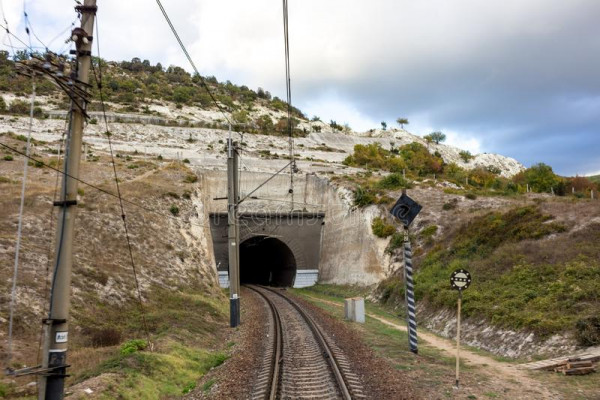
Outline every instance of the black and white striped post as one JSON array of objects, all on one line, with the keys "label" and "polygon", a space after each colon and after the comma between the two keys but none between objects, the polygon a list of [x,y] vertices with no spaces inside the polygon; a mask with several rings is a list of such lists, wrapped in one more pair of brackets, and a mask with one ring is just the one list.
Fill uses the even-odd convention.
[{"label": "black and white striped post", "polygon": [[406,190],[404,189],[401,196],[391,210],[390,213],[400,220],[404,227],[404,270],[405,292],[405,297],[407,309],[407,319],[409,346],[410,350],[417,355],[418,352],[417,330],[416,321],[416,309],[414,293],[413,268],[412,263],[412,253],[409,235],[409,226],[423,207],[406,195]]},{"label": "black and white striped post", "polygon": [[412,263],[412,253],[408,227],[405,224],[404,229],[404,270],[405,292],[405,296],[407,311],[407,322],[409,347],[411,352],[418,354],[417,328],[416,323],[416,309],[414,293],[413,268]]}]

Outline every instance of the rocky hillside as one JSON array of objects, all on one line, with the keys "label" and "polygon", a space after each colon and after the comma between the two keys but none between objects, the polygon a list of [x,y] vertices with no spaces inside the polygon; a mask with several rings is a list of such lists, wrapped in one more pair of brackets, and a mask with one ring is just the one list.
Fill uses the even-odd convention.
[{"label": "rocky hillside", "polygon": [[[295,154],[300,175],[316,175],[328,191],[328,201],[310,207],[336,206],[328,215],[357,218],[342,224],[347,237],[336,237],[349,260],[362,260],[359,250],[380,267],[368,277],[370,283],[385,279],[376,292],[381,301],[402,304],[400,238],[387,211],[404,188],[425,207],[413,226],[420,314],[429,316],[431,327],[447,334],[452,319],[451,294],[445,287],[449,270],[461,265],[472,269],[481,285],[465,296],[465,310],[472,324],[490,325],[491,338],[472,337],[472,344],[493,343],[498,337],[534,337],[536,345],[556,338],[557,347],[575,347],[579,331],[589,343],[595,343],[594,321],[588,319],[599,310],[592,283],[597,281],[597,252],[598,206],[589,198],[599,185],[581,177],[559,178],[544,163],[527,169],[515,160],[494,154],[473,154],[396,129],[357,133],[332,121],[328,124],[294,110]],[[206,170],[224,171],[226,164],[227,119],[234,121],[234,138],[242,144],[242,173],[277,171],[287,164],[289,156],[285,127],[286,105],[263,89],[253,90],[209,77],[204,80],[214,93],[223,111],[216,109],[197,79],[178,67],[165,68],[135,59],[128,63],[102,62],[108,121],[124,195],[144,208],[126,205],[144,299],[149,303],[151,334],[170,332],[162,317],[177,329],[188,319],[210,332],[226,314],[209,300],[222,298],[216,286],[215,267],[202,197],[207,193],[195,176]],[[78,349],[107,344],[114,346],[128,338],[142,336],[141,316],[136,309],[131,271],[116,200],[82,185],[73,291],[74,326],[80,332]],[[56,179],[54,172],[32,165],[28,187],[18,307],[19,362],[31,364],[36,350],[26,344],[35,337],[44,305],[54,228],[50,214]],[[0,318],[5,322],[14,249],[22,160],[17,154],[2,149],[0,163],[0,181],[3,218],[0,233],[1,278],[4,283]],[[29,128],[27,82],[14,74],[11,61],[0,57],[0,141],[21,150]],[[55,165],[65,126],[66,98],[51,86],[41,84],[32,127],[33,155]],[[85,130],[84,179],[114,192],[105,126],[98,101],[90,105],[91,118]],[[198,320],[176,312],[189,302],[211,311]],[[344,266],[333,265],[335,258],[328,260],[327,281],[341,283]],[[368,266],[353,265],[353,284],[367,275]],[[121,331],[110,330],[118,319],[130,321]],[[361,247],[340,243],[350,237],[361,241]],[[568,317],[558,318],[555,305],[568,310]],[[105,319],[98,318],[113,309],[124,309]],[[163,297],[171,302],[165,310],[158,307]],[[511,347],[502,354],[524,355]],[[174,289],[175,297],[163,296],[166,290]]]},{"label": "rocky hillside", "polygon": [[[207,241],[208,228],[198,196],[200,190],[197,175],[183,163],[164,160],[136,158],[119,154],[116,163],[122,194],[126,196],[125,211],[143,304],[141,310],[138,301],[133,269],[129,258],[118,200],[84,184],[79,184],[79,192],[73,264],[70,363],[74,372],[73,382],[105,372],[122,373],[120,346],[131,346],[149,335],[158,352],[148,355],[157,369],[175,370],[175,365],[189,365],[190,371],[183,369],[178,376],[159,376],[150,383],[160,392],[159,386],[168,384],[180,391],[202,373],[203,365],[214,361],[209,349],[218,340],[212,333],[227,324],[225,303],[216,281],[212,248]],[[56,196],[57,173],[30,162],[26,194],[15,312],[14,351],[10,367],[18,368],[37,364],[40,323],[47,312],[49,282],[52,265],[56,224],[56,209],[51,205]],[[22,157],[4,150],[0,164],[0,283],[0,323],[7,327],[11,291],[23,163]],[[116,193],[111,160],[105,153],[89,149],[81,168],[81,179],[112,193]],[[56,143],[34,139],[32,155],[50,165],[57,166]],[[2,144],[21,149],[24,145],[23,137],[13,134],[1,134]],[[19,389],[11,380],[1,380],[0,387],[5,395]],[[7,328],[0,331],[0,352],[6,356]]]},{"label": "rocky hillside", "polygon": [[[270,141],[284,143],[287,130],[287,104],[260,87],[254,90],[243,85],[239,86],[228,81],[220,82],[214,77],[203,77],[192,76],[180,67],[172,66],[165,68],[159,64],[153,66],[149,61],[135,58],[130,62],[106,62],[102,60],[94,60],[98,70],[103,70],[102,89],[110,120],[114,122],[204,128],[222,135],[231,122],[234,131],[270,137],[255,138],[257,145],[250,150],[270,151]],[[506,177],[510,177],[525,169],[520,163],[511,158],[495,154],[468,154],[460,149],[443,144],[429,143],[423,138],[401,129],[380,130],[375,128],[365,132],[355,132],[348,125],[343,126],[334,121],[325,124],[317,115],[309,119],[298,108],[293,108],[293,123],[294,135],[299,138],[310,137],[315,145],[310,149],[300,140],[297,150],[300,156],[334,162],[340,161],[353,151],[354,144],[380,143],[386,149],[415,142],[427,145],[430,151],[439,153],[446,164],[454,164],[466,169],[489,168]],[[0,110],[14,114],[28,114],[29,110],[27,104],[28,80],[15,74],[12,61],[7,58],[8,54],[0,52],[0,88],[3,92]],[[64,118],[68,107],[68,98],[45,81],[38,90],[36,113],[37,117]],[[92,81],[94,100],[89,107],[92,124],[102,122],[101,105],[98,101],[99,93],[96,83]],[[217,107],[203,85],[209,89],[217,101]],[[306,150],[317,151],[314,155]]]}]

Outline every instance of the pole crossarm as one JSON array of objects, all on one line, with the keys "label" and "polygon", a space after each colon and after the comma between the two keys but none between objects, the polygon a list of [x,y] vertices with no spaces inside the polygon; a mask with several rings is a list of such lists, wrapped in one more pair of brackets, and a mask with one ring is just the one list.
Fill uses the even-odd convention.
[{"label": "pole crossarm", "polygon": [[275,177],[285,170],[285,169],[293,163],[290,160],[290,162],[286,164],[286,165],[276,172],[270,177],[245,196],[240,200],[237,202],[238,206],[244,201],[249,198],[257,191],[265,185]]}]

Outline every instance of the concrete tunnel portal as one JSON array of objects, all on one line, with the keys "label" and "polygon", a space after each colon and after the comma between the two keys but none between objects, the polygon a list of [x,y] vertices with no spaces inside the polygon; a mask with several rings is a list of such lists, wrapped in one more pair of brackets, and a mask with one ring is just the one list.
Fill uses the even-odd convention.
[{"label": "concrete tunnel portal", "polygon": [[[283,287],[304,287],[314,285],[318,279],[322,230],[325,214],[321,212],[244,212],[239,214],[240,238],[239,250],[240,262],[240,283],[251,283]],[[228,223],[227,214],[223,212],[209,213],[212,242],[220,287],[229,287],[228,260]]]},{"label": "concrete tunnel portal", "polygon": [[290,287],[294,284],[296,273],[296,261],[292,250],[282,241],[272,237],[264,236],[255,236],[246,240],[240,244],[240,282],[243,284],[247,283],[281,287]]}]

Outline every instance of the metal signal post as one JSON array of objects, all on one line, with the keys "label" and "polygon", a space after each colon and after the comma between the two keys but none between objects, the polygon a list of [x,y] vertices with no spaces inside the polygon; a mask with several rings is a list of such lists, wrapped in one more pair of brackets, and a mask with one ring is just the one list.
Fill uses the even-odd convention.
[{"label": "metal signal post", "polygon": [[417,330],[416,321],[416,307],[414,293],[413,268],[412,265],[412,253],[409,235],[409,227],[411,223],[416,217],[423,207],[407,196],[404,188],[401,196],[389,212],[398,219],[404,225],[404,269],[405,295],[407,310],[407,322],[409,345],[410,350],[417,355],[418,351]]},{"label": "metal signal post", "polygon": [[227,142],[228,159],[227,161],[228,183],[228,243],[229,265],[230,316],[230,327],[237,327],[240,323],[240,296],[239,261],[239,225],[238,216],[239,194],[238,165],[238,160],[237,143],[232,141],[230,137]]},{"label": "metal signal post", "polygon": [[460,387],[459,386],[459,378],[460,356],[460,338],[462,297],[463,290],[465,290],[469,287],[472,280],[469,272],[463,269],[458,269],[452,273],[450,278],[451,288],[457,290],[459,294],[457,304],[457,331],[456,342],[457,346],[456,355],[456,388]]},{"label": "metal signal post", "polygon": [[[77,200],[77,189],[82,146],[82,136],[85,117],[86,99],[79,95],[76,89],[72,93],[71,119],[67,142],[66,156],[60,201],[54,202],[59,209],[55,261],[50,300],[50,306],[48,318],[44,320],[45,333],[42,363],[42,370],[46,371],[40,378],[39,390],[38,399],[56,400],[64,398],[64,383],[67,368],[68,324],[69,314],[73,239],[74,241],[74,228]],[[72,39],[76,45],[76,76],[72,77],[71,85],[75,87],[88,84],[95,16],[97,9],[95,0],[85,0],[83,5],[76,6],[76,10],[81,14],[81,27],[73,30]],[[78,100],[78,105],[73,104]]]},{"label": "metal signal post", "polygon": [[409,345],[410,351],[418,355],[417,325],[416,324],[416,307],[414,293],[413,268],[412,265],[412,252],[409,234],[408,226],[404,225],[404,269],[405,291],[405,297],[407,309],[407,321]]}]

